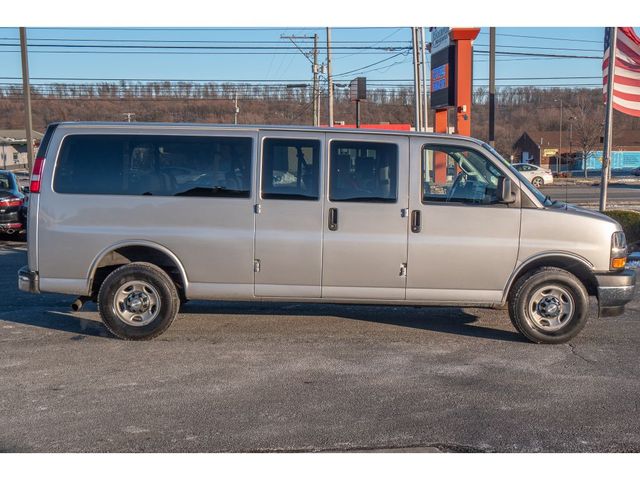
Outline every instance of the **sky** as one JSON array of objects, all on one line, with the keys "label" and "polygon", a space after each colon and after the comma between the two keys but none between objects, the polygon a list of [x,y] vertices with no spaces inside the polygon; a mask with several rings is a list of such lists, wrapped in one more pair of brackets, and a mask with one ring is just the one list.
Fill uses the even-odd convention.
[{"label": "sky", "polygon": [[[311,63],[303,53],[311,53],[312,39],[295,39],[302,52],[285,36],[319,36],[319,63],[325,62],[326,28],[130,28],[116,28],[28,28],[30,73],[33,85],[52,82],[80,83],[110,79],[232,81],[254,81],[280,83],[309,83],[312,77]],[[559,86],[581,86],[596,87],[601,85],[601,64],[604,28],[569,27],[565,28],[497,28],[497,51],[506,53],[497,55],[496,72],[498,86],[533,85],[546,87]],[[370,87],[412,83],[411,54],[405,50],[410,44],[410,28],[358,28],[332,28],[332,67],[335,83],[345,83],[357,76],[366,76]],[[20,83],[21,69],[17,28],[0,28],[0,84]],[[488,54],[489,28],[483,28],[474,45],[474,86],[488,86]]]}]

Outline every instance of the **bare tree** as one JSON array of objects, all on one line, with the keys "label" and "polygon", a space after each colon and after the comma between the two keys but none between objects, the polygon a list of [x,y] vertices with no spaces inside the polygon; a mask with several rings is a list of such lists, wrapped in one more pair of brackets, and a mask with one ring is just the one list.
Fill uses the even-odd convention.
[{"label": "bare tree", "polygon": [[573,131],[573,135],[576,140],[581,152],[585,179],[587,176],[587,163],[589,155],[597,150],[603,130],[602,122],[603,116],[603,106],[597,100],[591,92],[579,91],[572,97],[572,101],[568,109],[572,119]]}]

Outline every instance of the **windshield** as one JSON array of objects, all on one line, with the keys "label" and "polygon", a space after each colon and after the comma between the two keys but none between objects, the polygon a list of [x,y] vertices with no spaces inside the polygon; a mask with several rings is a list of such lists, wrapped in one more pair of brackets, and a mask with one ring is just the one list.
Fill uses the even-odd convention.
[{"label": "windshield", "polygon": [[522,173],[515,168],[506,160],[491,146],[489,144],[483,143],[483,147],[490,151],[495,157],[499,159],[501,163],[505,166],[518,177],[522,184],[524,186],[530,190],[541,203],[545,206],[549,206],[554,203],[549,197],[545,195],[532,185],[528,179],[522,175]]}]

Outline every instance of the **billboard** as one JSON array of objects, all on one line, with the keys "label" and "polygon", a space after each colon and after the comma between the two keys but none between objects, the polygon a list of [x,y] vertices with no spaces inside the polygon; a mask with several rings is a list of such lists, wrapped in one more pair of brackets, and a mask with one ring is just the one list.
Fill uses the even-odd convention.
[{"label": "billboard", "polygon": [[349,85],[350,101],[355,101],[366,100],[367,96],[366,85],[366,77],[358,77],[351,81]]},{"label": "billboard", "polygon": [[430,87],[432,108],[437,109],[445,108],[455,106],[455,46],[448,43],[435,52],[432,49],[431,56],[431,76]]}]

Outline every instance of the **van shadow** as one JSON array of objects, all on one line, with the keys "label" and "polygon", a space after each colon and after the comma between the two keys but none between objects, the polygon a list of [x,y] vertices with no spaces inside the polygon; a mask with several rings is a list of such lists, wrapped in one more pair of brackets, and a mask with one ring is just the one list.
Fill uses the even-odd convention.
[{"label": "van shadow", "polygon": [[73,340],[81,340],[83,336],[104,337],[112,336],[101,322],[82,317],[69,313],[47,310],[35,312],[31,308],[29,312],[16,312],[0,313],[0,321],[5,321],[17,324],[21,324],[69,333],[76,334],[78,337],[72,337]]},{"label": "van shadow", "polygon": [[[181,308],[181,319],[189,321],[189,317],[209,314],[224,315],[262,316],[284,316],[335,317],[350,321],[360,321],[462,336],[520,343],[524,341],[523,337],[515,332],[478,325],[479,317],[456,307],[410,307],[357,305],[271,303],[267,304],[251,302],[191,302]],[[112,337],[102,323],[79,315],[60,311],[44,310],[36,312],[31,308],[30,311],[0,313],[0,320],[75,334],[74,340],[81,340],[84,336],[99,337]]]},{"label": "van shadow", "polygon": [[211,302],[190,302],[182,307],[181,314],[185,316],[213,313],[217,314],[269,316],[324,316],[341,318],[347,320],[368,322],[464,336],[514,342],[525,342],[524,338],[516,332],[492,328],[478,324],[480,318],[458,307],[426,307],[404,306],[294,303],[269,303]]}]

